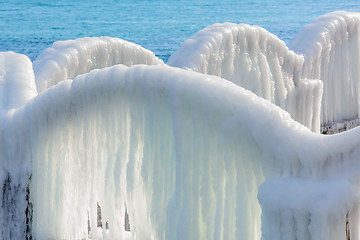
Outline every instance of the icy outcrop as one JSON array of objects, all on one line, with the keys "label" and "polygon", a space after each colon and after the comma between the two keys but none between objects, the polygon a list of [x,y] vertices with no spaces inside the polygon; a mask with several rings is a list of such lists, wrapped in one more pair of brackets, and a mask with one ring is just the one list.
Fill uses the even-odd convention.
[{"label": "icy outcrop", "polygon": [[304,57],[296,54],[288,49],[284,42],[261,27],[242,24],[225,23],[223,24],[215,24],[200,31],[192,37],[184,42],[182,46],[171,57],[168,62],[169,65],[175,66],[207,74],[219,76],[247,89],[277,105],[289,112],[294,119],[300,122],[316,132],[319,132],[320,118],[320,111],[322,91],[322,82],[318,80],[300,79],[301,72],[304,61]]},{"label": "icy outcrop", "polygon": [[154,65],[155,64],[163,64],[162,60],[156,57],[154,53],[138,45],[118,38],[102,37],[87,37],[74,40],[60,41],[54,43],[52,47],[45,50],[34,62],[34,68],[37,87],[39,92],[54,85],[63,80],[72,79],[78,75],[88,72],[93,69],[100,69],[118,64],[122,64],[129,66],[140,64]]},{"label": "icy outcrop", "polygon": [[360,13],[334,12],[319,17],[312,23],[304,27],[302,31],[293,41],[291,48],[305,57],[305,63],[302,72],[302,77],[321,79],[324,83],[321,114],[321,123],[324,124],[331,122],[339,122],[352,119],[359,117],[360,112],[359,108],[360,104],[360,38]]}]

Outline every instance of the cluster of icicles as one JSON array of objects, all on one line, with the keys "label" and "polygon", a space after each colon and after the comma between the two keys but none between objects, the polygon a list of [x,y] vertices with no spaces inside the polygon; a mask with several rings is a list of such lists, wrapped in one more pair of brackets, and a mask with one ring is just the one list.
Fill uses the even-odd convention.
[{"label": "cluster of icicles", "polygon": [[188,39],[165,64],[151,52],[133,43],[110,37],[87,38],[57,42],[38,57],[33,63],[25,56],[10,52],[0,53],[0,167],[0,239],[23,239],[30,236],[36,239],[299,239],[360,239],[359,185],[360,128],[355,128],[344,133],[327,136],[319,134],[321,125],[348,120],[357,121],[360,111],[360,13],[334,12],[320,17],[303,29],[289,48],[275,36],[260,27],[227,23],[209,26]]}]

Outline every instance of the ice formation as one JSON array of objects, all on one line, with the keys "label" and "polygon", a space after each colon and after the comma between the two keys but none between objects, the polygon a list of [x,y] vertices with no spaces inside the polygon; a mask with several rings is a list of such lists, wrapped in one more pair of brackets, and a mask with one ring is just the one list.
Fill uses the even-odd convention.
[{"label": "ice formation", "polygon": [[322,93],[322,82],[319,80],[301,79],[301,72],[304,61],[304,57],[289,50],[285,43],[264,29],[257,26],[252,26],[244,24],[225,23],[223,24],[215,24],[202,30],[186,41],[182,45],[175,54],[170,57],[168,64],[170,65],[221,77],[230,81],[249,90],[279,106],[291,114],[294,119],[304,124],[314,131],[318,132],[320,123],[320,105]]},{"label": "ice formation", "polygon": [[303,30],[294,40],[291,46],[294,51],[305,56],[305,62],[302,76],[319,79],[323,81],[324,85],[321,114],[321,123],[337,122],[348,119],[358,118],[360,113],[360,70],[359,66],[360,62],[360,15],[357,13],[335,12],[321,16],[312,23],[306,26]]},{"label": "ice formation", "polygon": [[88,37],[74,40],[60,41],[54,43],[52,47],[45,50],[34,62],[34,70],[36,77],[36,84],[39,92],[40,92],[58,83],[63,80],[72,79],[78,75],[89,72],[90,70],[108,67],[118,64],[123,64],[127,66],[131,66],[137,64],[146,64],[150,65],[159,64],[163,64],[162,60],[156,57],[154,53],[138,45],[118,38],[102,37]]},{"label": "ice formation", "polygon": [[221,77],[231,81],[249,90],[279,106],[289,112],[294,119],[307,126],[315,132],[319,132],[319,123],[324,124],[358,118],[360,101],[360,67],[360,50],[359,46],[360,36],[359,28],[360,24],[359,14],[338,11],[321,16],[312,23],[306,26],[302,32],[295,38],[291,46],[294,51],[288,49],[286,45],[274,35],[259,27],[242,24],[225,23],[212,25],[202,30],[186,41],[169,60],[170,65]]},{"label": "ice formation", "polygon": [[[31,61],[25,56],[9,52],[0,54],[0,186],[4,187],[0,194],[0,239],[23,239],[30,235],[36,239],[293,239],[360,239],[359,226],[359,185],[360,127],[330,137],[316,133],[320,126],[320,112],[324,104],[332,104],[350,94],[334,92],[333,102],[322,99],[322,89],[338,87],[356,82],[356,73],[342,83],[329,84],[327,80],[322,80],[308,61],[326,61],[331,59],[326,51],[318,53],[310,47],[317,46],[322,49],[336,44],[336,54],[340,54],[343,48],[348,49],[344,57],[349,64],[349,52],[355,58],[357,46],[354,41],[336,41],[350,35],[347,31],[330,34],[324,43],[309,39],[310,51],[296,49],[304,55],[293,53],[277,38],[261,28],[234,24],[218,24],[205,29],[186,42],[182,48],[170,59],[169,63],[186,69],[165,65],[150,52],[136,45],[118,39],[104,38],[88,38],[56,43],[34,62],[34,72]],[[338,12],[321,17],[301,34],[298,39],[305,39],[307,31],[323,35],[338,24],[345,24],[349,32],[358,32],[358,14]],[[333,72],[327,75],[341,72],[344,65],[324,65],[317,70],[323,72],[324,66],[331,66]],[[345,113],[337,113],[341,119],[346,118]],[[355,110],[349,106],[349,111],[355,114]],[[352,102],[358,100],[353,94]],[[329,26],[328,30],[318,26]]]}]

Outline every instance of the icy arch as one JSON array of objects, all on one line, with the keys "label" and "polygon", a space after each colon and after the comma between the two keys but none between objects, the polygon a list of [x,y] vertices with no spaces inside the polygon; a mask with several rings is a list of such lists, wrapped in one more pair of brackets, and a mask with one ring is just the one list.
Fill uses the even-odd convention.
[{"label": "icy arch", "polygon": [[122,64],[129,66],[140,64],[154,65],[155,64],[163,64],[162,60],[156,57],[154,53],[138,45],[118,38],[102,37],[87,37],[74,40],[59,41],[54,43],[52,47],[45,50],[33,63],[36,80],[37,88],[39,92],[56,84],[63,80],[72,79],[78,75],[86,73],[94,69],[99,69],[112,66],[118,64]]},{"label": "icy arch", "polygon": [[266,99],[290,113],[293,118],[316,132],[319,132],[320,122],[320,110],[322,91],[322,82],[318,80],[301,79],[301,72],[304,61],[304,57],[296,54],[288,49],[284,42],[277,37],[261,27],[244,24],[224,23],[222,24],[215,24],[200,31],[189,39],[185,41],[182,45],[169,60],[167,64],[190,70],[221,77],[231,81],[238,85],[243,87]]},{"label": "icy arch", "polygon": [[236,24],[228,23],[212,25],[202,30],[186,41],[169,60],[168,64],[174,66],[223,77],[249,90],[279,106],[290,113],[295,120],[318,132],[321,125],[359,118],[360,92],[360,74],[359,70],[360,58],[360,17],[359,13],[349,13],[340,11],[323,15],[307,26],[303,30],[294,40],[289,51],[284,42],[260,27],[243,24]]}]

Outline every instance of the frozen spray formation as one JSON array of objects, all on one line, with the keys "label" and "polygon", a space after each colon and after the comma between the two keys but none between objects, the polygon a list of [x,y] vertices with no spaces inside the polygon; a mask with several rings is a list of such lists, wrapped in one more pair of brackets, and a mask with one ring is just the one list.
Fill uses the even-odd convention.
[{"label": "frozen spray formation", "polygon": [[131,66],[137,64],[146,64],[150,65],[159,64],[163,64],[162,60],[156,57],[154,53],[138,45],[118,38],[102,37],[90,37],[73,40],[59,41],[54,43],[52,47],[45,50],[34,62],[34,70],[36,77],[36,82],[39,93],[40,92],[58,83],[63,80],[72,79],[78,75],[86,73],[94,69],[99,69],[112,66],[118,64],[123,64],[127,66]]},{"label": "frozen spray formation", "polygon": [[[218,24],[205,29],[190,40],[170,59],[169,64],[195,71],[165,65],[150,52],[136,45],[118,39],[104,38],[88,38],[56,43],[34,62],[35,75],[28,57],[10,52],[0,54],[0,187],[0,239],[23,239],[28,236],[38,239],[292,239],[359,239],[359,184],[360,128],[329,136],[317,134],[320,124],[320,109],[323,109],[322,90],[328,82],[311,73],[307,60],[318,53],[311,48],[316,45],[325,50],[323,43],[309,39],[309,51],[297,50],[304,53],[298,55],[288,49],[283,42],[261,28],[234,24]],[[342,24],[348,25],[347,31],[358,31],[357,14],[338,12],[319,18],[298,37],[306,39],[306,31],[327,33],[326,28],[310,27]],[[336,55],[346,48],[354,57],[358,45],[353,42],[324,39],[325,43],[336,44]],[[357,82],[354,74],[349,81],[338,79],[326,87],[332,88]],[[333,103],[344,96],[335,91]],[[322,51],[317,61],[330,58]],[[332,66],[339,73],[344,66],[340,64]],[[193,50],[194,55],[188,56],[186,47]]]},{"label": "frozen spray formation", "polygon": [[179,67],[208,74],[219,76],[247,89],[268,100],[290,113],[293,118],[316,132],[319,132],[319,123],[324,124],[358,118],[360,101],[360,67],[360,50],[359,46],[360,38],[360,18],[358,13],[334,12],[320,17],[305,27],[301,33],[295,38],[291,46],[294,51],[288,49],[286,45],[274,35],[259,27],[242,24],[225,23],[212,25],[202,30],[186,41],[170,59],[168,64]]},{"label": "frozen spray formation", "polygon": [[303,77],[321,79],[324,83],[321,114],[321,123],[338,122],[347,119],[347,120],[359,117],[360,112],[359,108],[360,104],[360,44],[360,15],[357,13],[335,12],[321,16],[312,23],[306,26],[298,36],[294,40],[291,47],[296,52],[302,54],[305,58],[302,74]]},{"label": "frozen spray formation", "polygon": [[244,24],[223,23],[225,24],[215,24],[200,31],[192,37],[184,42],[180,48],[169,60],[168,64],[174,66],[199,72],[218,76],[233,82],[238,85],[247,89],[277,105],[289,112],[294,119],[307,126],[315,132],[319,132],[320,112],[320,105],[322,90],[322,81],[316,80],[300,79],[301,71],[304,61],[304,57],[296,54],[288,49],[284,42],[280,40],[274,35],[264,29],[257,26],[251,26]]}]

